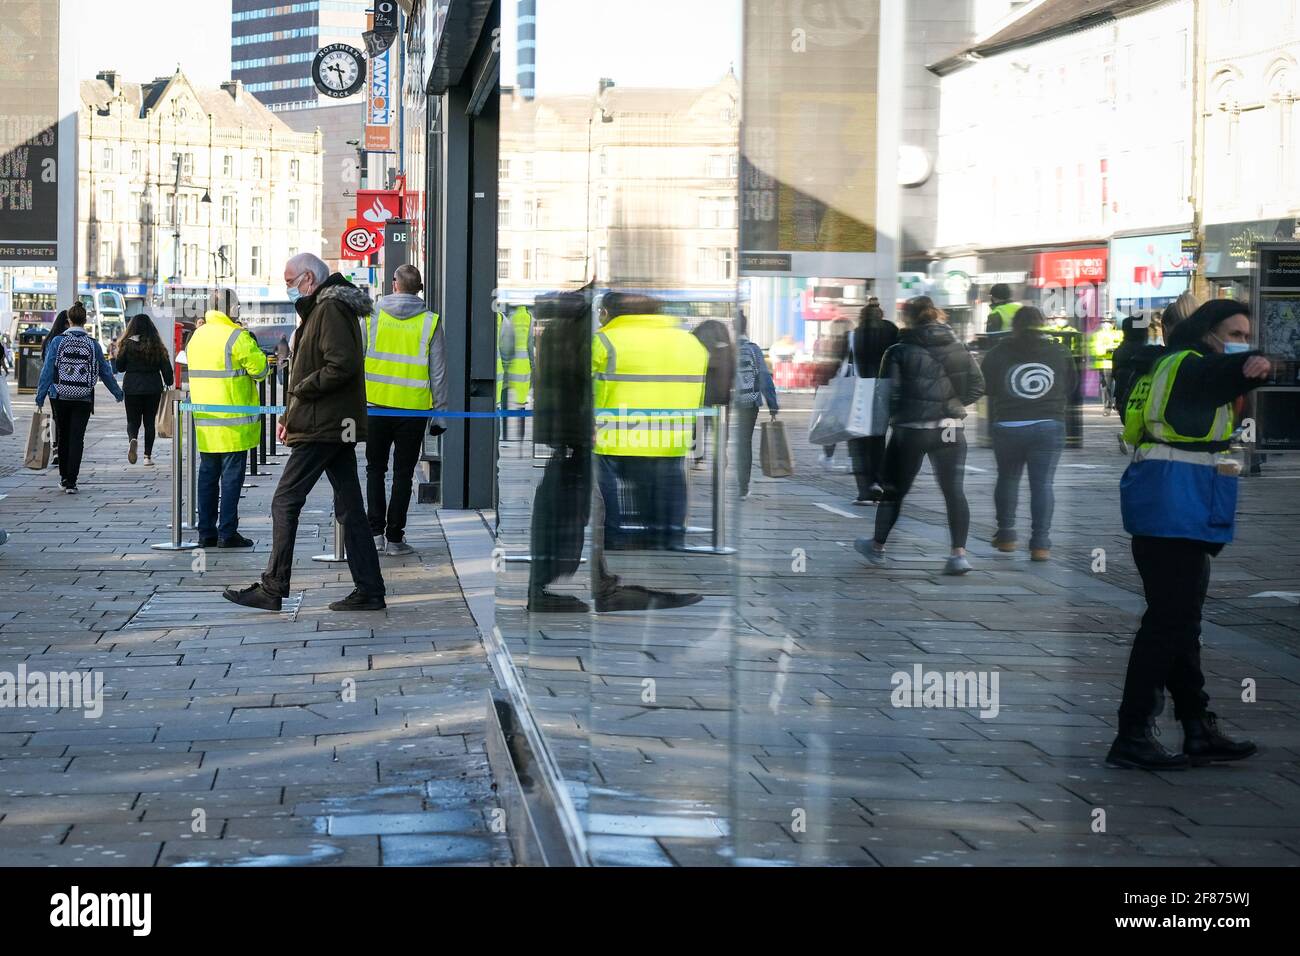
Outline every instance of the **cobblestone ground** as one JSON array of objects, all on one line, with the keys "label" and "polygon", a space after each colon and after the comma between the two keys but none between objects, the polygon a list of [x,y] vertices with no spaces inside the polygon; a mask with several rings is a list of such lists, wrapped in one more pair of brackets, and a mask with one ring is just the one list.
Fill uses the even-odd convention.
[{"label": "cobblestone ground", "polygon": [[[484,695],[493,680],[477,630],[463,600],[434,510],[414,506],[408,538],[419,552],[410,559],[381,558],[388,589],[387,612],[347,615],[328,611],[327,604],[352,590],[345,566],[311,562],[312,555],[330,551],[330,496],[326,481],[311,495],[298,533],[293,586],[297,613],[244,612],[219,597],[223,586],[253,582],[265,563],[270,544],[269,503],[279,468],[254,480],[241,507],[241,532],[258,542],[254,552],[208,551],[204,573],[195,570],[195,555],[151,550],[149,544],[169,539],[171,442],[159,440],[156,469],[127,465],[122,408],[100,389],[77,498],[59,494],[56,472],[0,471],[0,524],[11,536],[0,552],[0,672],[88,671],[103,678],[103,713],[96,720],[73,708],[0,708],[0,864],[249,865],[302,864],[509,864],[508,840],[489,825],[497,806],[484,750]],[[14,397],[21,433],[0,440],[0,461],[19,461],[32,397]]]},{"label": "cobblestone ground", "polygon": [[[790,395],[785,416],[799,461],[795,479],[756,479],[748,502],[729,495],[736,555],[615,555],[610,559],[627,581],[705,593],[704,603],[673,612],[608,615],[526,615],[522,609],[526,566],[508,564],[499,579],[497,619],[521,665],[586,827],[594,858],[609,863],[797,862],[866,865],[1209,865],[1300,864],[1300,461],[1274,457],[1262,478],[1243,483],[1238,540],[1216,560],[1203,638],[1208,690],[1227,733],[1255,738],[1262,753],[1243,763],[1163,775],[1105,768],[1127,656],[1143,603],[1119,515],[1118,480],[1126,460],[1117,451],[1114,422],[1088,410],[1085,447],[1067,451],[1058,475],[1053,561],[1042,564],[992,550],[994,465],[990,450],[972,446],[965,480],[973,515],[970,549],[975,571],[960,579],[939,574],[949,546],[940,496],[926,467],[890,541],[891,566],[873,569],[851,549],[855,536],[870,534],[873,511],[852,506],[852,477],[821,470],[819,450],[805,445],[808,396]],[[891,700],[895,674],[979,671],[999,679],[998,714],[981,718],[978,707],[902,708]],[[541,473],[530,459],[503,456],[502,539],[508,552],[525,552],[532,491]],[[1169,706],[1161,720],[1164,742],[1177,749],[1182,737]],[[691,522],[708,526],[707,490],[696,486]],[[1021,504],[1022,538],[1027,536],[1027,486]],[[578,579],[569,590],[586,597],[586,581]]]}]

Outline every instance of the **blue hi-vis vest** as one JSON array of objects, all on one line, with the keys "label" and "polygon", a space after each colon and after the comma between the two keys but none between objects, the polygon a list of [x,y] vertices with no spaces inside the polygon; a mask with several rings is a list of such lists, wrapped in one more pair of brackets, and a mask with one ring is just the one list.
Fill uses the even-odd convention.
[{"label": "blue hi-vis vest", "polygon": [[1163,357],[1131,396],[1126,414],[1126,432],[1130,437],[1140,428],[1134,455],[1121,480],[1121,509],[1125,530],[1132,535],[1189,539],[1214,543],[1229,543],[1233,538],[1238,491],[1238,476],[1219,471],[1227,457],[1221,452],[1197,450],[1196,443],[1222,443],[1232,436],[1232,406],[1220,407],[1207,434],[1200,436],[1181,436],[1167,420],[1166,413],[1176,378],[1184,362],[1196,352],[1184,351]]}]

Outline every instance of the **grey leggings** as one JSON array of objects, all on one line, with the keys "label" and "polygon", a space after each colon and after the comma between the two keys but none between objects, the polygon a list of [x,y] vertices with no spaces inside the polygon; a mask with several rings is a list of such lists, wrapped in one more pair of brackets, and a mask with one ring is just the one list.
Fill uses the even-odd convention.
[{"label": "grey leggings", "polygon": [[967,449],[963,428],[920,428],[894,427],[887,445],[882,473],[885,496],[877,509],[874,539],[877,544],[883,546],[899,515],[903,499],[910,490],[925,458],[929,459],[945,501],[952,548],[962,548],[966,546],[969,529],[969,507],[963,490],[964,472]]}]

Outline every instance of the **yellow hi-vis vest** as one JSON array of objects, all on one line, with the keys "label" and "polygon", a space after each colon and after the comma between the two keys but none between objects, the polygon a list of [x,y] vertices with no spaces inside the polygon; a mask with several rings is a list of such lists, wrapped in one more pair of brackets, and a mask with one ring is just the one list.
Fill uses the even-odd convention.
[{"label": "yellow hi-vis vest", "polygon": [[709,356],[706,348],[670,315],[624,315],[611,320],[596,333],[592,346],[592,366],[597,429],[595,453],[610,456],[656,457],[683,457],[690,451],[696,409],[702,407]]},{"label": "yellow hi-vis vest", "polygon": [[[205,405],[255,406],[259,404],[256,383],[266,378],[269,368],[266,357],[251,333],[239,327],[226,315],[218,311],[207,311],[205,323],[192,334],[186,346],[191,403]],[[261,431],[258,414],[239,412],[228,413],[194,412],[198,451],[212,453],[238,452],[255,447],[259,442]]]},{"label": "yellow hi-vis vest", "polygon": [[514,356],[508,364],[506,372],[511,401],[518,406],[526,405],[529,395],[532,369],[528,350],[531,327],[531,316],[525,307],[519,305],[512,314],[511,319],[514,334],[515,346]]},{"label": "yellow hi-vis vest", "polygon": [[505,383],[506,372],[500,349],[500,341],[502,324],[505,316],[500,312],[495,312],[495,337],[494,342],[496,391],[495,395],[496,405],[501,406]]},{"label": "yellow hi-vis vest", "polygon": [[1203,435],[1187,436],[1181,434],[1166,421],[1167,408],[1178,372],[1182,364],[1190,355],[1197,354],[1192,350],[1185,350],[1161,358],[1150,373],[1141,377],[1134,385],[1126,404],[1124,438],[1129,444],[1140,447],[1148,443],[1171,444],[1184,446],[1210,442],[1223,442],[1230,439],[1233,429],[1233,410],[1230,404],[1218,407],[1208,433]]},{"label": "yellow hi-vis vest", "polygon": [[1113,366],[1112,353],[1123,342],[1123,332],[1113,326],[1108,329],[1100,326],[1091,336],[1092,368],[1102,370],[1110,370]]},{"label": "yellow hi-vis vest", "polygon": [[1011,331],[1011,323],[1014,316],[1022,307],[1019,303],[1012,302],[1008,302],[992,307],[989,313],[999,316],[1002,321],[1002,326],[1001,331],[1006,332]]},{"label": "yellow hi-vis vest", "polygon": [[366,317],[365,385],[367,401],[377,406],[418,410],[433,409],[433,397],[429,379],[429,348],[440,317],[429,310],[402,320],[380,309],[377,317],[373,315]]}]

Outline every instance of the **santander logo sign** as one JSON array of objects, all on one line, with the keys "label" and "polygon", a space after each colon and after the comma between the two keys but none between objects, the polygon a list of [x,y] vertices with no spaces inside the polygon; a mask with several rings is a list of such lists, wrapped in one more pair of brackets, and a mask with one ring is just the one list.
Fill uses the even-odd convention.
[{"label": "santander logo sign", "polygon": [[390,219],[398,217],[401,204],[399,194],[396,190],[366,190],[357,192],[357,213],[356,218],[360,221],[377,225],[381,225]]}]

